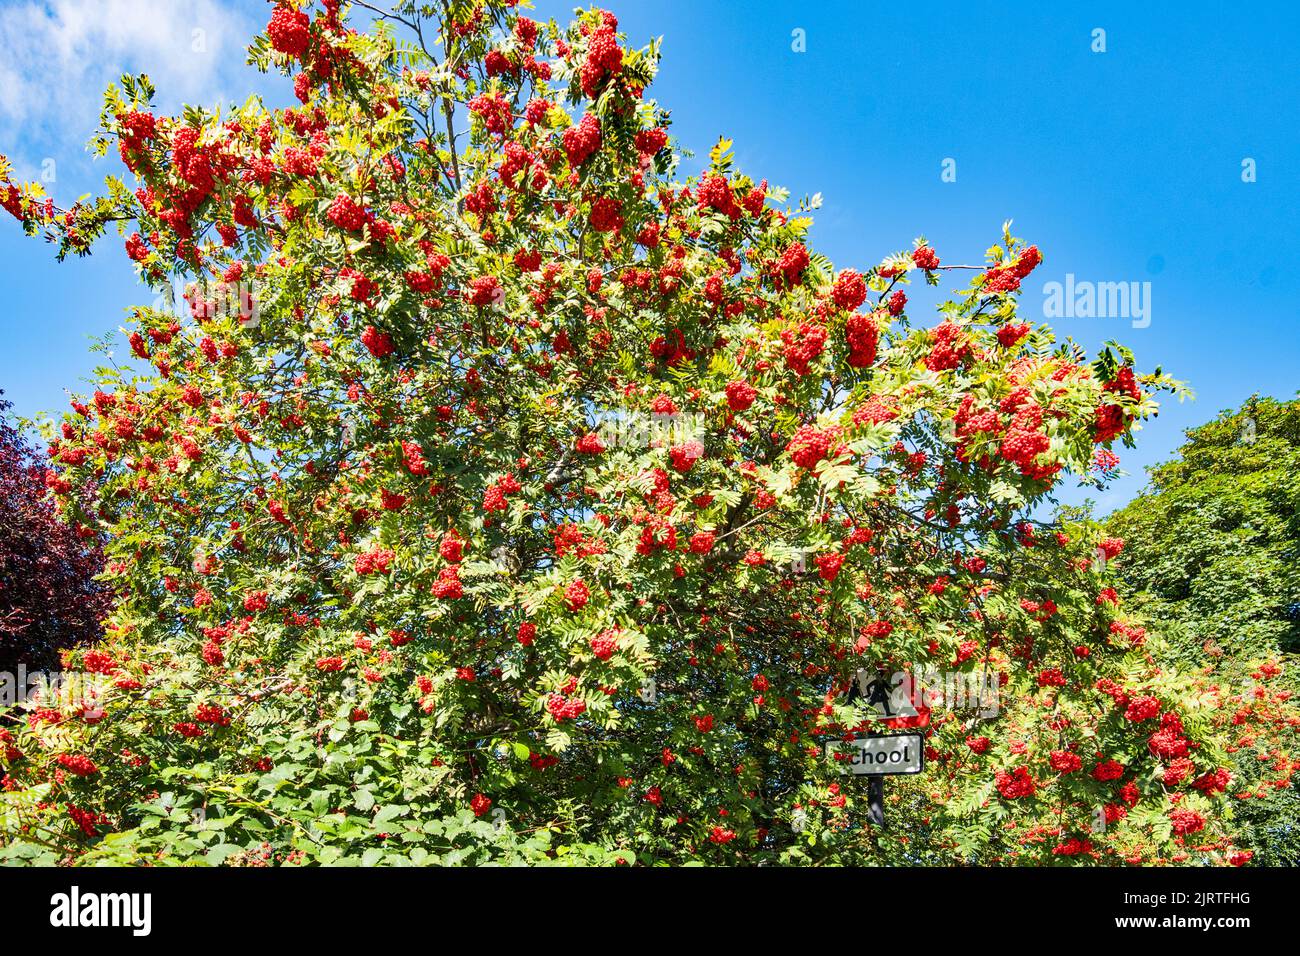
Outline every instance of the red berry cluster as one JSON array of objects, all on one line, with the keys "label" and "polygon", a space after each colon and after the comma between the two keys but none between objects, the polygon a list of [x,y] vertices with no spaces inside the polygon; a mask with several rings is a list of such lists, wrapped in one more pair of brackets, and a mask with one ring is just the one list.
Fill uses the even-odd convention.
[{"label": "red berry cluster", "polygon": [[327,211],[327,217],[336,227],[352,232],[358,231],[363,228],[367,220],[366,211],[345,193],[339,193],[332,202]]},{"label": "red berry cluster", "polygon": [[831,447],[833,436],[830,432],[821,430],[812,425],[804,425],[797,430],[787,445],[786,449],[797,466],[812,470],[822,460],[827,457]]},{"label": "red berry cluster", "polygon": [[98,772],[98,768],[89,756],[81,754],[60,754],[57,758],[57,762],[67,771],[78,776],[89,776]]},{"label": "red berry cluster", "polygon": [[306,13],[296,10],[287,4],[278,4],[273,12],[266,30],[274,50],[300,60],[307,51],[310,39],[310,19]]},{"label": "red berry cluster", "polygon": [[586,113],[579,124],[565,130],[562,137],[562,145],[571,167],[576,169],[600,148],[602,141],[599,119],[592,113]]},{"label": "red berry cluster", "polygon": [[848,364],[855,368],[868,368],[876,361],[879,335],[879,330],[872,316],[860,313],[853,313],[847,320],[845,330],[849,350]]},{"label": "red berry cluster", "polygon": [[618,46],[616,37],[617,21],[611,13],[602,11],[603,23],[591,33],[588,44],[586,57],[580,70],[580,80],[584,95],[593,99],[597,94],[601,85],[608,79],[621,73],[623,65],[623,50]]}]

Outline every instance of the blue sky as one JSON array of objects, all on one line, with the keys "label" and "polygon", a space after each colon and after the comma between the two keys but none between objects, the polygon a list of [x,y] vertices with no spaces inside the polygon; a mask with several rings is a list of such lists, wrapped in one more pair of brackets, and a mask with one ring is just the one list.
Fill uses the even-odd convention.
[{"label": "blue sky", "polygon": [[[839,266],[868,266],[924,233],[946,262],[978,262],[1006,219],[1046,255],[1021,301],[1024,316],[1043,320],[1043,283],[1055,281],[1150,283],[1150,324],[1140,329],[1124,317],[1053,319],[1055,327],[1091,348],[1112,337],[1132,346],[1142,367],[1161,365],[1196,390],[1196,401],[1171,405],[1139,435],[1139,450],[1122,455],[1130,474],[1099,499],[1103,512],[1131,498],[1144,482],[1142,466],[1168,457],[1187,429],[1257,393],[1290,399],[1300,388],[1300,241],[1293,220],[1300,208],[1300,64],[1294,41],[1300,21],[1297,5],[1257,3],[1228,12],[1211,3],[1094,4],[980,3],[888,7],[882,4],[608,0],[634,44],[663,35],[664,61],[653,95],[673,111],[675,135],[702,156],[721,134],[733,138],[740,167],[800,195],[822,193],[813,243]],[[282,99],[284,88],[242,65],[242,39],[266,21],[268,5],[248,0],[0,0],[0,149],[33,177],[55,159],[54,193],[63,200],[92,190],[111,167],[84,157],[103,85],[125,69],[150,71],[170,108],[179,100],[241,99],[257,89]],[[8,217],[0,224],[1,386],[23,416],[59,407],[95,362],[88,341],[119,326],[127,306],[146,301],[114,239],[90,259],[55,264],[48,248],[21,236]],[[539,14],[565,16],[572,5],[542,2]],[[955,160],[956,181],[941,179],[944,160]],[[1245,159],[1254,160],[1256,182],[1242,182]],[[1105,30],[1105,52],[1093,52],[1095,29]],[[807,49],[794,51],[797,29]]]}]

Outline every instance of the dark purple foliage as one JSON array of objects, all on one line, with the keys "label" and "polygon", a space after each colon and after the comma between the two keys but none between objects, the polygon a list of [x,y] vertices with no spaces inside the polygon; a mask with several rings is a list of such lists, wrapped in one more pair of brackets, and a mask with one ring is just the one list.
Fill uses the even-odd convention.
[{"label": "dark purple foliage", "polygon": [[93,578],[102,568],[100,549],[83,541],[59,515],[45,488],[46,465],[43,456],[28,444],[7,419],[12,404],[0,398],[0,671],[14,671],[21,662],[30,670],[58,667],[58,650],[95,639],[110,596]]}]

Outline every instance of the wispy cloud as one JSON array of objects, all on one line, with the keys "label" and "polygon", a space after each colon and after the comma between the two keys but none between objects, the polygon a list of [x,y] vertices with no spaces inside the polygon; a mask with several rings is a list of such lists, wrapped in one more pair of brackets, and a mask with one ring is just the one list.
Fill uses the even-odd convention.
[{"label": "wispy cloud", "polygon": [[159,89],[159,107],[173,110],[183,101],[212,102],[238,92],[241,100],[249,83],[243,48],[259,26],[227,2],[212,0],[16,0],[0,3],[0,149],[22,166],[38,168],[45,157],[74,164],[97,123],[104,88],[125,72],[148,73]]}]

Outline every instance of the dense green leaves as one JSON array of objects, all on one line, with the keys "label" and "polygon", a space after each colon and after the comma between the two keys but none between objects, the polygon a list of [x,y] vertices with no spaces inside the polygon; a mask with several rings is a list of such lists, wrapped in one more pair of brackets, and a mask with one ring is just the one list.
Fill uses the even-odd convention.
[{"label": "dense green leaves", "polygon": [[[1137,609],[1169,639],[1169,666],[1188,670],[1209,666],[1220,681],[1249,689],[1258,681],[1258,661],[1282,655],[1291,663],[1300,645],[1300,402],[1253,398],[1245,406],[1189,431],[1176,459],[1150,469],[1150,487],[1107,521],[1108,528],[1128,541],[1120,581]],[[1267,802],[1247,801],[1237,812],[1248,845],[1258,850],[1260,862],[1271,865],[1296,865],[1300,858],[1300,800],[1293,783]],[[1252,780],[1260,771],[1254,751],[1246,751],[1236,763],[1242,780]],[[1300,687],[1290,670],[1282,686],[1294,694]],[[1285,739],[1283,753],[1295,753],[1294,729]]]}]

